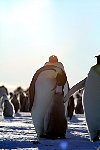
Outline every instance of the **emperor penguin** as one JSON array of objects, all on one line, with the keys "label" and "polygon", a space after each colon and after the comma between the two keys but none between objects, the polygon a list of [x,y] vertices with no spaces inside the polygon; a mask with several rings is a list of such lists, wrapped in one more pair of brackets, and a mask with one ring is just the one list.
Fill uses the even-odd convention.
[{"label": "emperor penguin", "polygon": [[3,115],[5,117],[14,117],[14,115],[15,113],[13,104],[10,102],[6,94],[3,94],[2,98],[0,99],[2,99],[2,103]]},{"label": "emperor penguin", "polygon": [[8,94],[8,89],[3,85],[1,86],[0,87],[0,111],[2,111],[2,96],[5,94],[9,95]]},{"label": "emperor penguin", "polygon": [[58,62],[58,58],[54,55],[53,54],[50,58],[49,56],[49,62],[46,62],[44,65],[44,66],[37,70],[33,77],[29,87],[29,91],[30,109],[34,126],[38,137],[41,137],[44,133],[44,118],[47,111],[48,110],[52,100],[54,97],[56,90],[57,85],[64,87],[65,83],[66,83],[67,79],[66,73],[65,73],[63,64],[60,62]]},{"label": "emperor penguin", "polygon": [[20,104],[17,97],[17,94],[14,93],[13,95],[10,91],[10,94],[12,94],[12,98],[11,96],[10,100],[14,107],[15,113],[17,113],[20,109]]},{"label": "emperor penguin", "polygon": [[100,55],[94,57],[98,58],[97,59],[97,64],[91,67],[87,77],[72,87],[68,93],[66,95],[64,99],[64,101],[68,100],[71,95],[77,91],[82,88],[84,88],[83,97],[83,101],[82,99],[83,104],[84,112],[86,120],[86,122],[88,130],[90,136],[90,140],[94,142],[100,140],[99,137],[100,139]]}]

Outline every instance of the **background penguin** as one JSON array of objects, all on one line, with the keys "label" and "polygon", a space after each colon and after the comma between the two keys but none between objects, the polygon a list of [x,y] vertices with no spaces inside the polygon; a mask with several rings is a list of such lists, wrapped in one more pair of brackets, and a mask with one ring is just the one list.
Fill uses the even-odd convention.
[{"label": "background penguin", "polygon": [[71,120],[75,109],[74,96],[72,95],[69,99],[67,109],[67,119],[70,120]]},{"label": "background penguin", "polygon": [[4,94],[8,95],[8,89],[3,85],[1,86],[0,87],[0,111],[2,111],[2,97]]},{"label": "background penguin", "polygon": [[14,117],[14,115],[15,113],[13,104],[10,102],[6,94],[5,93],[2,97],[2,101],[3,115],[5,117]]},{"label": "background penguin", "polygon": [[[12,97],[10,97],[10,100],[14,107],[15,113],[17,113],[18,112],[20,108],[20,104],[18,100],[17,96],[14,92],[14,95],[12,92]],[[10,92],[10,94],[11,94],[11,93]]]},{"label": "background penguin", "polygon": [[0,87],[0,98],[4,95],[2,94],[7,94],[8,96],[8,89],[3,85],[1,86]]},{"label": "background penguin", "polygon": [[82,89],[78,91],[77,91],[74,96],[76,101],[75,112],[77,114],[84,114],[83,106],[82,101],[82,96],[83,90]]}]

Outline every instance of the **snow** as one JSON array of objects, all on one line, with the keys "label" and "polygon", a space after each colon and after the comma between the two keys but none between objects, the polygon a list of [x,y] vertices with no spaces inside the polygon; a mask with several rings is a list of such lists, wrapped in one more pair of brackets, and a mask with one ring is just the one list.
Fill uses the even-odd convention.
[{"label": "snow", "polygon": [[34,144],[33,141],[36,140],[36,134],[34,126],[32,122],[31,114],[28,111],[27,113],[19,112],[12,118],[3,118],[1,115],[3,114],[0,114],[0,149],[4,150],[4,149],[8,150],[9,149],[16,150],[16,149],[20,150],[24,149],[22,150],[100,150],[98,147],[100,146],[100,142],[91,142],[89,138],[89,134],[88,133],[84,115],[82,114],[83,115],[74,114],[71,121],[68,121],[68,129],[66,132],[66,139],[51,140],[49,139],[40,138],[40,143],[38,144]]}]

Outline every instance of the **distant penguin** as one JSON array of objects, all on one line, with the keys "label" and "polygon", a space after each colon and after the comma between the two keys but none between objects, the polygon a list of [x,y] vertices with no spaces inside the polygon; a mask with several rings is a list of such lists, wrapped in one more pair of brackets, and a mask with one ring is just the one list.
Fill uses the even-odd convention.
[{"label": "distant penguin", "polygon": [[6,94],[2,96],[2,104],[3,108],[2,106],[3,110],[3,116],[6,117],[14,117],[14,115],[15,113],[13,104],[10,102]]},{"label": "distant penguin", "polygon": [[31,113],[33,122],[34,125],[38,136],[39,137],[44,134],[44,117],[50,105],[51,101],[53,98],[55,94],[57,84],[63,86],[66,82],[67,78],[65,73],[63,69],[64,68],[62,64],[63,63],[57,62],[53,63],[49,62],[44,65],[44,66],[37,70],[33,77],[29,88],[29,92],[30,108]]},{"label": "distant penguin", "polygon": [[66,96],[65,95],[64,101],[68,100],[71,95],[78,90],[84,87],[83,100],[83,105],[86,121],[90,137],[90,140],[94,142],[100,140],[99,137],[100,139],[100,55],[96,56],[97,58],[97,64],[91,67],[89,72],[87,78],[86,78],[72,87]]},{"label": "distant penguin", "polygon": [[2,97],[4,94],[8,95],[8,89],[3,85],[1,86],[0,87],[0,110],[2,110]]},{"label": "distant penguin", "polygon": [[0,98],[4,95],[2,94],[7,94],[8,96],[8,89],[3,85],[1,86],[0,87]]},{"label": "distant penguin", "polygon": [[66,134],[67,124],[67,120],[65,114],[65,108],[63,100],[64,100],[64,97],[61,91],[61,93],[57,92],[59,93],[55,93],[54,97],[53,97],[48,109],[46,112],[44,119],[44,133],[46,138],[55,139],[60,138],[64,139],[62,138],[65,138]]},{"label": "distant penguin", "polygon": [[19,93],[19,97],[20,107],[20,112],[29,112],[29,104],[28,97],[24,91],[20,91]]},{"label": "distant penguin", "polygon": [[78,114],[84,114],[83,106],[82,101],[82,90],[78,90],[80,91],[76,92],[75,96],[75,100],[77,100],[77,102],[75,108],[75,113]]},{"label": "distant penguin", "polygon": [[12,104],[14,105],[15,113],[17,113],[18,112],[20,108],[20,104],[17,98],[17,96],[18,95],[14,94],[13,95],[10,99]]},{"label": "distant penguin", "polygon": [[70,121],[72,119],[75,107],[74,99],[73,94],[69,99],[67,109],[67,117]]}]

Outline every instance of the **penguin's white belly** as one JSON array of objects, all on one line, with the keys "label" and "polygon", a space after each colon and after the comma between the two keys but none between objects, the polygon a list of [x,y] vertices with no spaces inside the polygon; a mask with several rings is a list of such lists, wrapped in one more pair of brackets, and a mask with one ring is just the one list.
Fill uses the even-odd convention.
[{"label": "penguin's white belly", "polygon": [[34,101],[31,113],[32,114],[32,118],[35,128],[37,132],[38,137],[39,136],[43,133],[44,123],[44,117],[49,105],[51,101],[55,91],[56,79],[54,78],[49,78],[47,77],[46,79],[45,74],[44,71],[42,74],[41,72],[41,76],[40,74],[35,84],[35,94]]},{"label": "penguin's white belly", "polygon": [[94,70],[91,70],[89,73],[88,77],[85,84],[85,89],[83,97],[83,102],[85,114],[87,124],[91,139],[93,139],[96,135],[97,133],[96,132],[100,130],[100,75],[94,72]]}]

